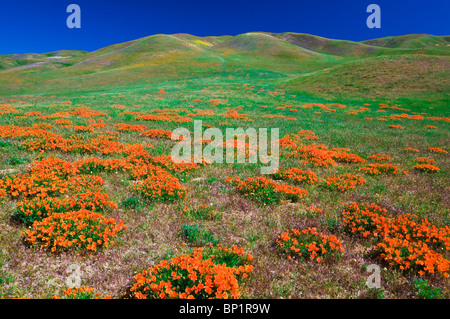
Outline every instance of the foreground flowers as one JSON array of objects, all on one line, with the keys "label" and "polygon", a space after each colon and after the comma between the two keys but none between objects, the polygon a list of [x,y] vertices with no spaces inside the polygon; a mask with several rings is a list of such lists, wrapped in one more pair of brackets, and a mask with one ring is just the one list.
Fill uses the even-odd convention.
[{"label": "foreground flowers", "polygon": [[91,287],[82,286],[84,287],[77,288],[71,289],[73,288],[69,288],[63,292],[65,294],[61,297],[58,295],[53,296],[53,299],[111,299],[111,296],[108,295],[102,298],[100,293],[95,293],[95,289]]},{"label": "foreground flowers", "polygon": [[199,248],[194,248],[193,252],[189,254],[183,254],[173,258],[169,261],[165,260],[135,276],[135,280],[133,285],[125,295],[126,298],[145,299],[218,299],[239,298],[241,293],[239,282],[248,275],[254,268],[250,264],[253,257],[245,253],[240,249],[235,246],[231,248],[216,246],[211,246],[207,249]]},{"label": "foreground flowers", "polygon": [[79,248],[94,251],[101,247],[107,247],[113,243],[112,239],[121,231],[127,228],[121,219],[119,222],[112,218],[108,219],[102,215],[83,209],[77,212],[59,213],[55,213],[45,218],[41,221],[35,221],[31,228],[22,233],[25,237],[25,242],[35,245],[39,245],[42,249],[48,249],[53,252],[66,250],[69,248]]},{"label": "foreground flowers", "polygon": [[450,251],[450,226],[439,228],[431,224],[427,219],[416,221],[416,217],[410,214],[400,215],[394,218],[387,215],[387,211],[374,204],[364,204],[352,203],[345,208],[342,214],[343,218],[342,224],[347,232],[351,234],[357,234],[374,242],[374,249],[380,254],[378,255],[392,266],[396,266],[402,270],[412,270],[416,272],[420,275],[437,273],[441,273],[445,277],[449,277],[450,265],[450,261],[437,251],[442,250]]}]

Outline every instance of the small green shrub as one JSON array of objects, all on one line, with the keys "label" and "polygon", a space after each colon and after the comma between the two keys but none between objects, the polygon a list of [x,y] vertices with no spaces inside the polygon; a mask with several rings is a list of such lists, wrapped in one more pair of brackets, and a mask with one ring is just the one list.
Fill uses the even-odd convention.
[{"label": "small green shrub", "polygon": [[121,206],[122,206],[127,209],[134,209],[139,210],[140,204],[140,202],[138,198],[133,197],[129,197],[121,202]]},{"label": "small green shrub", "polygon": [[184,224],[182,227],[182,235],[186,240],[188,242],[196,246],[203,246],[207,244],[211,244],[216,245],[218,242],[218,240],[214,238],[214,234],[210,231],[206,230],[202,224],[194,224],[190,225]]},{"label": "small green shrub", "polygon": [[441,292],[441,288],[437,287],[435,287],[428,282],[427,280],[423,279],[419,278],[421,279],[418,279],[413,282],[414,286],[414,289],[420,299],[441,299],[442,297]]},{"label": "small green shrub", "polygon": [[0,147],[7,147],[11,145],[13,143],[6,141],[0,141]]},{"label": "small green shrub", "polygon": [[6,160],[8,164],[14,166],[26,163],[27,163],[31,160],[24,158],[12,157]]}]

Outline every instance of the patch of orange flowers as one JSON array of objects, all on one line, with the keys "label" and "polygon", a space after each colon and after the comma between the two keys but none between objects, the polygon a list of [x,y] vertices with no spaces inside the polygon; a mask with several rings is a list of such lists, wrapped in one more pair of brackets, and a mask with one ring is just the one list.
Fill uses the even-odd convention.
[{"label": "patch of orange flowers", "polygon": [[439,147],[429,147],[429,151],[435,153],[440,153],[444,154],[448,153],[447,151]]},{"label": "patch of orange flowers", "polygon": [[170,139],[172,134],[172,132],[168,130],[159,130],[153,129],[155,130],[150,130],[142,132],[142,133],[139,135],[143,137],[156,138],[161,138]]},{"label": "patch of orange flowers", "polygon": [[114,127],[116,127],[119,132],[142,132],[146,130],[147,128],[146,126],[142,125],[135,125],[123,123],[119,123],[114,125]]},{"label": "patch of orange flowers", "polygon": [[187,188],[180,183],[178,179],[166,171],[162,169],[159,170],[155,170],[149,173],[144,180],[140,181],[139,180],[135,186],[135,189],[140,192],[146,197],[151,200],[173,201],[180,199],[185,199],[187,196]]},{"label": "patch of orange flowers", "polygon": [[366,167],[363,167],[358,170],[362,172],[371,175],[392,174],[397,174],[398,172],[398,167],[391,164],[370,164]]},{"label": "patch of orange flowers", "polygon": [[[139,299],[236,299],[240,297],[241,293],[239,285],[240,281],[244,278],[253,270],[253,266],[249,264],[253,258],[250,254],[245,258],[241,258],[239,254],[231,253],[242,261],[237,264],[230,264],[230,260],[235,258],[222,259],[223,253],[219,249],[216,254],[209,253],[202,248],[194,248],[192,253],[188,254],[184,254],[174,257],[170,261],[165,260],[135,276],[133,285],[126,294],[125,297]],[[239,253],[241,251],[236,247],[233,248]]]},{"label": "patch of orange flowers", "polygon": [[74,212],[60,213],[54,213],[40,221],[35,221],[31,228],[21,234],[26,236],[24,241],[33,245],[37,245],[41,248],[51,250],[52,252],[64,250],[71,248],[77,248],[95,251],[101,247],[107,247],[114,243],[111,239],[115,237],[117,233],[127,228],[121,219],[118,223],[113,217],[109,219],[102,215],[85,209]]},{"label": "patch of orange flowers", "polygon": [[405,148],[404,151],[407,152],[415,152],[419,153],[420,151],[418,149],[412,148]]},{"label": "patch of orange flowers", "polygon": [[280,168],[277,173],[273,174],[273,178],[275,179],[279,179],[287,181],[292,181],[297,183],[301,183],[306,182],[304,183],[312,184],[317,183],[319,179],[317,175],[312,171],[298,169],[298,168],[293,167],[288,169],[284,169]]},{"label": "patch of orange flowers", "polygon": [[31,225],[30,229],[23,233],[25,242],[53,251],[77,248],[94,251],[99,247],[106,247],[110,245],[110,238],[115,237],[117,232],[126,229],[122,221],[116,223],[115,219],[108,219],[99,213],[106,208],[116,209],[117,205],[109,200],[109,196],[101,189],[105,182],[100,176],[79,174],[78,165],[53,157],[31,163],[28,173],[9,176],[0,180],[0,189],[14,198],[22,198],[17,204],[17,209],[14,216],[26,224]]},{"label": "patch of orange flowers", "polygon": [[296,201],[307,195],[308,191],[297,187],[285,184],[280,184],[261,176],[259,177],[250,177],[243,181],[238,177],[227,177],[226,181],[234,184],[239,191],[245,196],[249,196],[258,199],[264,204],[281,203],[284,198]]},{"label": "patch of orange flowers", "polygon": [[[76,288],[69,288],[62,293],[65,294],[61,297],[64,299],[111,299],[111,297],[112,296],[108,295],[102,298],[100,293],[95,293],[95,289],[91,287],[83,286],[84,287]],[[60,295],[55,295],[54,294],[53,299],[61,299]]]},{"label": "patch of orange flowers", "polygon": [[389,156],[385,154],[373,154],[368,157],[368,159],[370,159],[374,160],[378,162],[384,162],[389,161],[391,160],[390,156]]},{"label": "patch of orange flowers", "polygon": [[419,165],[415,165],[414,168],[416,170],[424,172],[431,172],[429,173],[439,172],[440,170],[440,168],[436,166],[428,164],[417,164]]},{"label": "patch of orange flowers", "polygon": [[326,178],[325,183],[329,189],[344,191],[346,190],[353,189],[358,185],[361,185],[366,183],[367,181],[363,176],[355,174],[342,174],[342,175],[331,177]]},{"label": "patch of orange flowers", "polygon": [[375,204],[366,204],[350,203],[343,211],[343,225],[345,230],[352,234],[358,234],[365,238],[372,238],[375,242],[374,249],[378,251],[380,257],[392,266],[396,266],[404,271],[411,270],[416,271],[421,276],[427,273],[432,274],[437,272],[448,278],[450,269],[450,261],[443,256],[438,250],[450,251],[450,226],[439,228],[431,224],[427,219],[417,220],[416,216],[409,214],[405,214],[394,217],[389,216],[387,210],[383,209]]},{"label": "patch of orange flowers", "polygon": [[162,154],[162,155],[155,157],[151,158],[152,163],[170,171],[175,172],[183,172],[191,170],[195,170],[199,168],[199,166],[196,162],[195,164],[192,158],[190,162],[186,162],[176,163],[173,161],[171,156],[169,155]]},{"label": "patch of orange flowers", "polygon": [[435,164],[436,162],[435,160],[427,157],[418,157],[420,158],[416,158],[416,161],[422,164]]},{"label": "patch of orange flowers", "polygon": [[329,150],[327,146],[319,144],[313,144],[294,148],[287,156],[290,157],[300,158],[302,164],[312,164],[316,166],[321,166],[326,167],[330,166],[334,166],[337,164],[333,158],[334,152]]},{"label": "patch of orange flowers", "polygon": [[333,160],[337,162],[344,163],[361,163],[365,162],[365,160],[359,156],[355,154],[349,153],[349,150],[346,148],[332,148],[330,152],[331,155]]},{"label": "patch of orange flowers", "polygon": [[292,229],[287,231],[279,236],[276,242],[278,243],[281,249],[289,254],[289,259],[293,256],[302,258],[300,260],[308,259],[315,260],[318,262],[322,262],[324,258],[330,255],[334,255],[345,252],[341,241],[339,241],[335,235],[326,235],[317,231],[317,229],[310,227],[302,230]]}]

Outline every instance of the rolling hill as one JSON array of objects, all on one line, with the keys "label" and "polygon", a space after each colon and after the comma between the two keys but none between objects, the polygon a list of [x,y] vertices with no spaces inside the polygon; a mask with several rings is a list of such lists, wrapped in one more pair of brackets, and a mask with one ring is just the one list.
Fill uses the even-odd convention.
[{"label": "rolling hill", "polygon": [[450,36],[437,36],[426,34],[410,34],[410,35],[386,37],[364,41],[360,42],[368,45],[391,48],[396,48],[417,49],[429,47],[442,48],[450,46]]},{"label": "rolling hill", "polygon": [[296,78],[281,85],[286,90],[297,92],[306,92],[328,98],[337,98],[344,99],[350,97],[361,100],[369,98],[386,99],[396,100],[394,99],[412,98],[426,100],[440,100],[447,103],[450,97],[449,91],[450,84],[448,71],[450,67],[450,58],[443,56],[411,55],[399,55],[395,56],[383,56],[359,60],[340,65]]},{"label": "rolling hill", "polygon": [[0,55],[0,95],[41,94],[68,94],[99,90],[109,90],[113,88],[162,82],[172,79],[186,79],[194,77],[211,77],[238,73],[266,74],[264,79],[256,78],[292,92],[306,92],[323,97],[337,96],[356,97],[370,93],[376,96],[399,97],[430,92],[441,99],[445,99],[449,84],[448,73],[450,49],[449,36],[411,35],[375,39],[359,42],[329,39],[308,34],[290,33],[250,32],[234,36],[214,36],[202,37],[186,34],[159,34],[109,46],[92,52],[80,51],[60,51],[41,54],[37,53]]}]

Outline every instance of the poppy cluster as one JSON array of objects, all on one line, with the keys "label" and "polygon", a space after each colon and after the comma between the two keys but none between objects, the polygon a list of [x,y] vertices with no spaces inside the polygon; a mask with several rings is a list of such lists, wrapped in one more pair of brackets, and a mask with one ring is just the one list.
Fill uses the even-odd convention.
[{"label": "poppy cluster", "polygon": [[309,227],[301,230],[295,229],[291,229],[280,235],[276,241],[281,249],[289,255],[289,260],[292,256],[299,257],[302,261],[306,259],[314,260],[321,263],[325,257],[332,255],[338,255],[344,252],[344,249],[341,241],[334,235],[326,235],[317,231],[317,229]]},{"label": "poppy cluster", "polygon": [[142,193],[144,196],[150,200],[171,201],[187,198],[187,188],[180,183],[178,179],[166,171],[162,169],[158,170],[155,170],[147,174],[145,179],[136,183],[135,188],[138,192]]},{"label": "poppy cluster", "polygon": [[378,253],[380,257],[392,266],[395,266],[404,271],[411,270],[416,272],[420,275],[437,273],[441,273],[445,277],[449,277],[450,265],[450,261],[443,256],[439,251],[450,251],[450,226],[439,228],[432,224],[426,219],[419,220],[416,216],[409,214],[404,214],[393,217],[389,216],[387,210],[380,207],[374,204],[351,203],[344,208],[342,215],[343,216],[342,223],[346,232],[359,235],[374,243],[374,248]]},{"label": "poppy cluster", "polygon": [[370,164],[366,167],[362,167],[358,170],[366,174],[371,175],[392,174],[397,174],[399,170],[397,166],[390,164],[384,163],[386,164]]},{"label": "poppy cluster", "polygon": [[112,243],[111,239],[115,237],[117,233],[127,228],[121,219],[118,223],[115,219],[109,219],[100,214],[105,208],[116,209],[117,205],[109,200],[109,196],[102,189],[105,182],[100,176],[90,175],[80,175],[76,164],[51,157],[42,160],[33,162],[28,173],[9,176],[0,180],[0,189],[4,190],[5,196],[8,192],[11,197],[21,199],[17,204],[17,208],[14,216],[25,224],[30,225],[30,228],[23,232],[25,242],[42,248],[51,250],[52,252],[77,248],[94,251],[101,247],[107,247]]},{"label": "poppy cluster", "polygon": [[147,156],[145,149],[145,147],[152,147],[148,145],[134,144],[123,144],[117,141],[117,136],[111,135],[99,135],[96,137],[90,139],[86,139],[82,136],[71,136],[68,138],[64,138],[55,134],[29,138],[22,142],[21,146],[27,150],[57,150],[65,153],[69,152],[90,153],[96,152],[107,155],[112,154],[128,154],[135,150]]},{"label": "poppy cluster", "polygon": [[175,114],[168,114],[161,112],[161,113],[157,115],[151,114],[139,116],[136,117],[136,120],[149,121],[171,122],[178,123],[184,123],[192,121],[192,118]]},{"label": "poppy cluster", "polygon": [[349,153],[349,149],[345,148],[332,148],[330,152],[333,160],[337,162],[344,163],[361,163],[365,162],[365,160],[359,156],[355,154]]},{"label": "poppy cluster", "polygon": [[107,247],[115,242],[111,241],[121,231],[127,228],[121,219],[118,223],[113,217],[109,219],[102,215],[86,209],[82,209],[78,211],[72,211],[65,213],[53,213],[41,221],[35,221],[31,228],[22,233],[25,237],[25,242],[38,246],[43,249],[48,249],[53,252],[71,249],[81,249],[91,251],[95,251],[101,247]]},{"label": "poppy cluster", "polygon": [[337,162],[333,159],[334,151],[329,150],[327,146],[320,144],[312,144],[298,147],[294,147],[293,149],[287,156],[301,159],[301,164],[311,164],[315,166],[321,166],[326,167],[331,166],[335,166]]},{"label": "poppy cluster", "polygon": [[243,181],[238,177],[227,177],[226,181],[234,184],[241,194],[258,199],[260,201],[265,204],[277,204],[283,202],[283,198],[288,200],[297,201],[306,195],[307,195],[308,191],[304,189],[286,184],[280,184],[261,176],[259,177],[250,177]]},{"label": "poppy cluster", "polygon": [[175,163],[170,155],[168,155],[162,154],[162,155],[155,157],[154,156],[151,160],[152,163],[172,172],[184,172],[197,169],[200,167],[199,164],[195,163],[193,158],[190,162],[187,162]]},{"label": "poppy cluster", "polygon": [[91,287],[83,286],[84,287],[74,288],[69,288],[63,292],[63,296],[55,295],[54,294],[53,299],[111,299],[111,297],[112,296],[108,295],[102,298],[100,293],[95,293],[95,289]]},{"label": "poppy cluster", "polygon": [[347,191],[345,190],[354,189],[357,185],[361,185],[366,183],[367,181],[363,176],[355,174],[342,174],[342,175],[330,177],[326,178],[325,183],[326,186],[331,189],[334,190]]},{"label": "poppy cluster", "polygon": [[421,152],[417,149],[413,148],[405,148],[404,151],[407,152],[414,152],[418,153]]},{"label": "poppy cluster", "polygon": [[225,115],[225,118],[234,119],[242,119],[247,120],[249,119],[247,114],[240,114],[235,110],[228,110]]},{"label": "poppy cluster", "polygon": [[[170,260],[163,260],[158,264],[134,276],[134,282],[132,286],[125,295],[126,298],[143,299],[232,299],[239,298],[241,294],[240,281],[248,275],[254,268],[250,263],[253,258],[249,254],[242,265],[236,265],[231,257],[226,261],[215,255],[207,252],[202,248],[194,248],[192,253],[184,254],[174,257]],[[234,254],[235,258],[241,259],[240,255]],[[239,248],[235,248],[239,253]]]},{"label": "poppy cluster", "polygon": [[143,125],[135,125],[123,123],[119,123],[114,125],[114,127],[116,127],[119,132],[142,132],[148,129],[147,128],[147,127]]},{"label": "poppy cluster", "polygon": [[439,147],[429,147],[429,149],[428,150],[433,153],[439,153],[444,154],[449,153],[446,150]]},{"label": "poppy cluster", "polygon": [[157,139],[162,138],[167,139],[171,139],[172,132],[168,130],[158,130],[154,129],[152,130],[148,130],[143,132],[138,136],[153,138]]},{"label": "poppy cluster", "polygon": [[391,160],[390,156],[385,154],[373,154],[368,157],[368,159],[374,160],[378,162],[386,162]]},{"label": "poppy cluster", "polygon": [[422,164],[435,164],[436,162],[435,160],[427,157],[418,157],[420,158],[416,158],[416,161]]},{"label": "poppy cluster", "polygon": [[427,172],[432,173],[441,171],[440,170],[440,168],[436,166],[429,164],[418,164],[414,166],[414,169],[423,172]]},{"label": "poppy cluster", "polygon": [[280,168],[276,173],[272,175],[273,178],[282,180],[289,181],[296,183],[302,183],[313,184],[319,181],[319,179],[317,175],[312,171],[307,170],[303,170],[293,167],[288,169],[284,169]]}]

